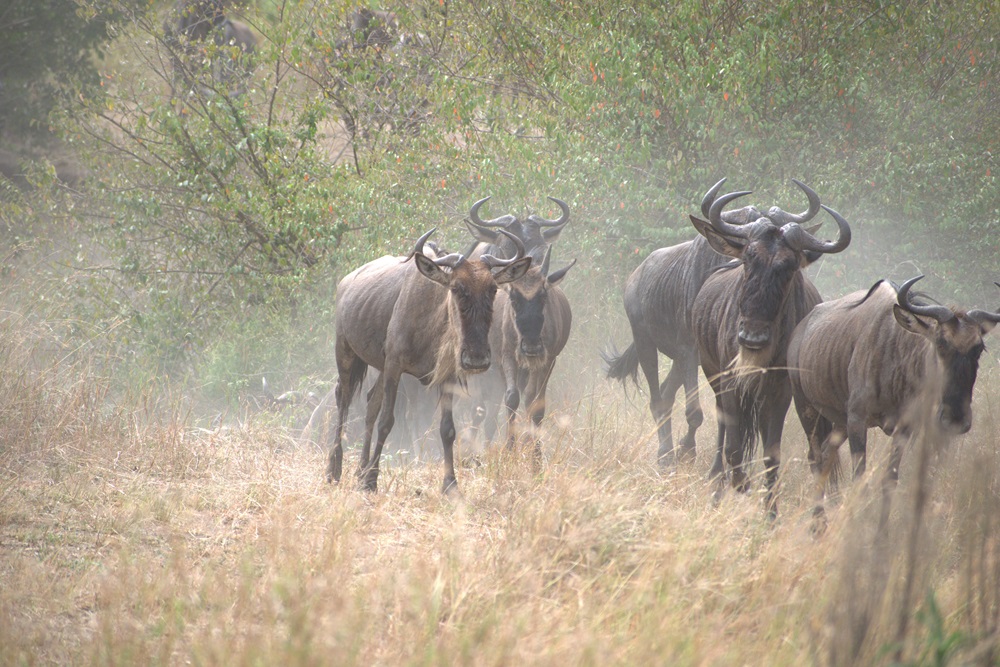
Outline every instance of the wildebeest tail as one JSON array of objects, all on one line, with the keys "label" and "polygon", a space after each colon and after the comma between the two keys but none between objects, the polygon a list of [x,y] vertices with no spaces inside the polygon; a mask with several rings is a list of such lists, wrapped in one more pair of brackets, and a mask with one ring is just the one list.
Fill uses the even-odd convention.
[{"label": "wildebeest tail", "polygon": [[609,343],[609,349],[601,351],[601,356],[604,362],[606,377],[610,379],[620,380],[624,384],[627,379],[631,378],[633,382],[638,383],[638,376],[639,356],[634,341],[623,353],[619,353],[613,343]]},{"label": "wildebeest tail", "polygon": [[352,402],[361,389],[363,383],[365,379],[369,366],[359,358],[355,358],[350,366],[348,377],[349,384],[345,391],[347,391],[346,398]]}]

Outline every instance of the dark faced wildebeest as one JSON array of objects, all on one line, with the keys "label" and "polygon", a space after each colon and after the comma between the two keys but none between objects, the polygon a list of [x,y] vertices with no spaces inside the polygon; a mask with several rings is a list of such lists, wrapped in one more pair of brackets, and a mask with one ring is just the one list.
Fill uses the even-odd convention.
[{"label": "dark faced wildebeest", "polygon": [[[558,285],[576,262],[549,274],[549,252],[540,266],[531,268],[521,279],[507,283],[506,289],[499,292],[496,301],[496,319],[490,333],[491,345],[499,351],[499,370],[505,388],[504,402],[507,412],[507,440],[509,446],[514,444],[516,437],[514,426],[516,413],[523,393],[527,414],[536,429],[545,415],[545,393],[557,356],[565,346],[569,336],[572,318],[569,301]],[[535,458],[541,457],[540,442],[535,438]]]},{"label": "dark faced wildebeest", "polygon": [[[612,351],[603,355],[609,378],[625,381],[629,376],[635,380],[640,367],[648,385],[650,396],[650,409],[658,428],[658,461],[661,466],[668,464],[674,454],[671,418],[674,396],[683,384],[686,395],[687,431],[680,443],[681,455],[694,459],[695,432],[704,420],[698,397],[698,350],[692,327],[692,305],[707,277],[731,258],[716,251],[703,235],[693,240],[653,251],[631,274],[625,286],[624,303],[634,340],[622,354]],[[781,224],[805,222],[814,217],[820,208],[819,198],[811,189],[795,181],[808,197],[809,209],[801,214],[786,213],[777,207],[770,208],[768,217]],[[720,212],[721,219],[731,225],[741,225],[760,219],[760,212],[752,205],[741,209]],[[722,178],[706,193],[701,204],[702,213],[707,218],[718,191],[727,179]],[[659,380],[658,355],[660,351],[672,360],[669,372],[661,385]]]},{"label": "dark faced wildebeest", "polygon": [[855,478],[866,468],[867,429],[878,427],[892,437],[892,449],[884,480],[883,526],[888,505],[888,495],[896,483],[903,448],[915,429],[915,411],[935,410],[936,423],[944,435],[966,433],[972,424],[971,400],[984,338],[1000,319],[1000,314],[981,310],[964,311],[939,305],[918,305],[909,296],[910,288],[922,275],[908,280],[897,291],[889,281],[879,281],[867,293],[860,291],[817,306],[796,328],[789,345],[788,360],[796,409],[809,440],[809,458],[818,482],[816,516],[822,516],[826,478],[834,467],[836,449],[846,436],[849,442]]},{"label": "dark faced wildebeest", "polygon": [[[358,474],[367,490],[376,491],[381,451],[394,423],[394,407],[401,374],[407,373],[440,390],[441,421],[440,428],[446,470],[443,485],[445,493],[456,486],[453,453],[455,430],[452,409],[455,387],[467,375],[485,371],[491,364],[489,334],[497,286],[521,278],[530,267],[532,259],[524,256],[523,245],[512,259],[501,259],[488,255],[469,260],[458,253],[434,259],[423,254],[423,245],[432,230],[419,239],[412,253],[406,258],[387,256],[369,263],[349,274],[338,285],[336,305],[336,358],[339,379],[335,389],[339,414],[327,470],[327,481],[339,481],[342,470],[342,429],[353,395],[359,388],[370,365],[382,372],[369,395],[366,416],[366,432]],[[378,432],[375,450],[371,454],[371,438],[377,417]]]},{"label": "dark faced wildebeest", "polygon": [[852,235],[847,221],[829,207],[822,206],[838,223],[839,236],[835,242],[822,242],[795,221],[780,226],[766,216],[742,226],[728,224],[721,216],[723,206],[748,192],[734,192],[719,198],[711,205],[707,222],[691,216],[692,223],[716,251],[738,260],[717,270],[704,283],[693,304],[692,317],[702,368],[715,394],[719,427],[716,456],[711,471],[720,492],[727,463],[733,487],[745,492],[750,487],[745,468],[753,454],[758,433],[763,441],[768,513],[773,515],[776,510],[774,489],[780,460],[780,442],[784,418],[791,401],[791,390],[787,375],[786,350],[793,329],[822,298],[801,270],[826,253],[842,252],[849,244]]}]

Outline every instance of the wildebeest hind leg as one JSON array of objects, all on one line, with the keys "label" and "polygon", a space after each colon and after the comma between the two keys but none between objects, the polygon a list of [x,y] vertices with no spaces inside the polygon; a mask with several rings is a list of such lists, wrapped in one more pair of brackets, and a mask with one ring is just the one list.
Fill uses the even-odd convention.
[{"label": "wildebeest hind leg", "polygon": [[693,352],[687,359],[676,359],[674,363],[682,373],[682,379],[685,392],[685,410],[687,426],[687,431],[681,440],[679,456],[684,460],[693,461],[696,453],[696,445],[695,438],[696,432],[705,419],[700,405],[698,381],[698,364],[697,355]]},{"label": "wildebeest hind leg", "polygon": [[[661,468],[665,467],[670,463],[673,453],[672,428],[669,406],[664,397],[664,391],[669,379],[664,379],[664,386],[660,385],[658,374],[658,352],[655,346],[646,342],[640,342],[640,338],[636,336],[635,343],[640,367],[647,382],[650,395],[650,410],[657,426],[658,442],[657,461]],[[670,397],[671,402],[673,398],[673,392]],[[676,392],[676,386],[673,391]]]},{"label": "wildebeest hind leg", "polygon": [[[373,409],[379,414],[377,439],[374,451],[369,461],[364,450],[362,456],[362,464],[359,469],[359,475],[363,489],[370,492],[377,492],[377,483],[379,472],[380,457],[385,443],[394,424],[394,411],[400,375],[383,372],[381,380],[382,392],[375,391],[369,402],[369,412],[366,416],[366,423]],[[371,430],[367,429],[365,450],[370,446]],[[375,408],[370,407],[376,400],[380,405]]]}]

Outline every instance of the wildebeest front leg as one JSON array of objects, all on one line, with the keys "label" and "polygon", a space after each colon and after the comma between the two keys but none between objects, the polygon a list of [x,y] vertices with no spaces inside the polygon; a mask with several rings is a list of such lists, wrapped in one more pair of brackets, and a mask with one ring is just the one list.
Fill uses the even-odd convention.
[{"label": "wildebeest front leg", "polygon": [[780,450],[785,416],[791,403],[791,387],[786,379],[777,386],[771,386],[765,393],[761,414],[765,416],[760,426],[760,433],[763,446],[763,458],[766,490],[765,503],[767,514],[772,519],[777,516],[777,487],[780,465]]},{"label": "wildebeest front leg", "polygon": [[725,488],[724,447],[725,449],[726,427],[727,421],[725,417],[725,411],[721,393],[721,385],[719,379],[710,382],[715,396],[716,404],[717,434],[716,450],[712,466],[709,473],[709,478],[713,488],[712,495],[715,502],[720,500]]},{"label": "wildebeest front leg", "polygon": [[546,409],[546,389],[553,367],[549,366],[545,371],[532,374],[526,389],[527,410],[532,423],[532,437],[534,445],[534,455],[536,465],[540,465],[542,458],[542,453],[540,435],[540,425],[544,417]]},{"label": "wildebeest front leg", "polygon": [[441,400],[441,409],[440,432],[442,443],[445,469],[445,473],[442,488],[442,493],[447,494],[457,490],[457,484],[454,463],[454,453],[453,449],[456,433],[453,415],[453,404],[454,396],[452,388],[447,388],[442,391]]},{"label": "wildebeest front leg", "polygon": [[379,413],[383,403],[384,389],[381,376],[379,377],[368,392],[366,399],[367,399],[365,420],[365,431],[360,461],[360,469],[364,469],[369,465],[371,453],[371,444],[375,425]]},{"label": "wildebeest front leg", "polygon": [[880,515],[879,530],[882,535],[887,534],[889,516],[891,505],[892,496],[898,484],[899,469],[904,448],[909,446],[911,439],[911,434],[909,429],[897,427],[892,436],[891,450],[888,465],[882,481],[882,505]]},{"label": "wildebeest front leg", "polygon": [[383,372],[381,385],[383,391],[373,393],[371,399],[375,399],[380,392],[382,396],[378,422],[378,434],[375,448],[370,461],[366,460],[364,454],[362,464],[359,468],[359,476],[364,490],[373,492],[377,490],[377,483],[381,453],[394,424],[394,410],[400,377],[398,373]]}]

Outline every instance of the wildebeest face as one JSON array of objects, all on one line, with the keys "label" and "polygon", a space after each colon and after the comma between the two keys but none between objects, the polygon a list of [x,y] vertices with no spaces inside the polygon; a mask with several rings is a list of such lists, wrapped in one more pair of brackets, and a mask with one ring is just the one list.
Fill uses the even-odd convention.
[{"label": "wildebeest face", "polygon": [[978,370],[980,356],[985,349],[983,337],[992,327],[992,323],[978,323],[959,311],[953,318],[942,322],[907,311],[897,305],[894,309],[895,319],[904,329],[922,336],[929,341],[936,360],[936,368],[940,377],[932,379],[940,383],[940,404],[937,415],[940,427],[951,434],[963,434],[970,430],[972,423],[971,401]]},{"label": "wildebeest face", "polygon": [[548,301],[548,290],[560,282],[575,262],[548,275],[548,253],[539,268],[531,269],[518,281],[511,283],[509,289],[510,306],[513,311],[515,327],[518,335],[517,353],[519,362],[523,365],[531,365],[536,362],[544,363],[546,355],[545,343],[542,336],[545,319],[544,310]]},{"label": "wildebeest face", "polygon": [[491,361],[491,353],[488,336],[493,316],[493,305],[498,285],[521,278],[531,265],[531,259],[527,257],[520,258],[507,265],[492,267],[482,261],[460,258],[448,264],[450,270],[446,270],[433,260],[419,252],[413,255],[418,268],[423,275],[447,288],[449,292],[447,305],[451,322],[458,325],[456,350],[458,366],[468,373],[483,372],[489,368]]},{"label": "wildebeest face", "polygon": [[794,277],[800,266],[801,261],[798,253],[784,243],[780,229],[768,223],[763,225],[758,221],[759,229],[742,252],[743,274],[738,300],[739,316],[737,324],[737,337],[740,347],[752,351],[761,351],[772,344],[773,332]]}]

